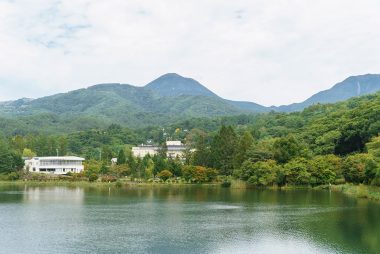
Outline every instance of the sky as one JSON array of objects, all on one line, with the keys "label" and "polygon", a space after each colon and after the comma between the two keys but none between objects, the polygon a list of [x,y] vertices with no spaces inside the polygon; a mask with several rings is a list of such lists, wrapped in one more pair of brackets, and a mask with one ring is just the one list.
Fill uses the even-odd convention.
[{"label": "sky", "polygon": [[266,106],[288,104],[302,101],[318,91],[327,89],[349,76],[370,73],[380,73],[380,0],[372,0],[208,0],[66,0],[62,1],[46,0],[0,0],[0,101],[17,99],[22,97],[35,98],[81,88],[100,83],[123,83],[142,86],[163,74],[171,72],[196,79],[215,93],[227,99],[252,101]]}]

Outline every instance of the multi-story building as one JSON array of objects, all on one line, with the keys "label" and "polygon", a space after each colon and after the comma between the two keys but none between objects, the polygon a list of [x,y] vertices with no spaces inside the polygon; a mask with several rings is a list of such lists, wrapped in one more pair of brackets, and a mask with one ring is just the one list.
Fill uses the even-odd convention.
[{"label": "multi-story building", "polygon": [[[167,157],[170,158],[175,158],[177,157],[182,158],[185,150],[186,150],[186,146],[179,141],[166,141]],[[134,147],[132,148],[132,152],[135,157],[139,157],[142,158],[149,154],[151,156],[152,156],[158,153],[160,149],[164,149],[163,148],[159,146],[149,145],[139,145],[141,146]]]},{"label": "multi-story building", "polygon": [[30,159],[25,159],[25,169],[29,171],[29,172],[38,173],[62,174],[66,174],[70,172],[74,173],[78,173],[82,172],[84,168],[83,164],[84,158],[77,157],[73,156],[65,156],[63,157],[34,157]]}]

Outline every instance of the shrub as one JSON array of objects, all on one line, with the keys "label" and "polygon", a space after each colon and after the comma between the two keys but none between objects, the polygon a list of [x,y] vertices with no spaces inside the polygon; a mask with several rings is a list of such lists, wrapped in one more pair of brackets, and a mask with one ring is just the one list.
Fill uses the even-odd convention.
[{"label": "shrub", "polygon": [[118,179],[114,176],[110,175],[103,175],[101,178],[101,182],[116,182],[117,180]]},{"label": "shrub", "polygon": [[119,188],[122,187],[122,183],[119,179],[118,182],[117,180],[115,186]]},{"label": "shrub", "polygon": [[241,168],[241,178],[242,180],[246,180],[251,184],[258,186],[265,186],[274,184],[276,181],[276,174],[277,164],[274,160],[270,160],[261,162],[262,161],[254,163],[248,160],[243,163],[243,164]]},{"label": "shrub", "polygon": [[14,181],[20,179],[20,174],[16,172],[12,172],[7,175],[8,180]]},{"label": "shrub", "polygon": [[224,188],[229,188],[231,186],[231,182],[227,180],[226,180],[222,182],[221,186]]},{"label": "shrub", "polygon": [[214,181],[215,180],[216,180],[218,174],[218,170],[211,168],[206,168],[207,181],[210,182]]},{"label": "shrub", "polygon": [[358,184],[359,183],[370,183],[374,178],[376,174],[376,164],[372,156],[368,154],[355,154],[347,157],[343,164],[343,174],[346,181]]},{"label": "shrub", "polygon": [[94,173],[92,173],[91,175],[90,173],[89,180],[91,182],[93,182],[97,180],[98,179],[98,175]]},{"label": "shrub", "polygon": [[163,170],[157,174],[157,178],[158,177],[164,181],[165,181],[171,177],[173,176],[172,172],[171,172],[168,170]]}]

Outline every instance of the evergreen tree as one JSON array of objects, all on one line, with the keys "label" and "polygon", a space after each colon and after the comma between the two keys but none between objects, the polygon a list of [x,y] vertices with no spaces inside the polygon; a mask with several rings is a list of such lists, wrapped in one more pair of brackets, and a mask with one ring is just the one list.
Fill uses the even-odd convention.
[{"label": "evergreen tree", "polygon": [[192,164],[199,166],[210,166],[210,150],[206,141],[205,135],[200,134],[195,140],[195,150],[192,156]]},{"label": "evergreen tree", "polygon": [[153,170],[153,174],[156,175],[163,170],[167,169],[167,165],[166,161],[162,156],[158,155],[154,155],[153,158],[154,166]]},{"label": "evergreen tree", "polygon": [[135,158],[132,153],[129,153],[128,156],[127,161],[126,161],[129,168],[131,172],[131,174],[136,175],[137,170],[137,166],[138,166]]},{"label": "evergreen tree", "polygon": [[235,148],[237,142],[236,139],[236,134],[231,126],[227,127],[226,126],[222,126],[218,133],[214,138],[211,149],[211,158],[213,163],[213,167],[220,170],[218,171],[223,175],[231,175],[233,171],[234,165]]},{"label": "evergreen tree", "polygon": [[7,144],[6,143],[0,140],[0,173],[8,173],[12,171],[13,169],[13,159],[12,154],[9,149]]},{"label": "evergreen tree", "polygon": [[126,163],[126,157],[125,153],[123,149],[121,149],[118,154],[117,161],[117,165],[122,165]]},{"label": "evergreen tree", "polygon": [[248,151],[251,150],[254,144],[254,140],[253,137],[250,132],[246,131],[240,137],[238,142],[234,159],[234,165],[235,169],[239,169],[244,161],[248,159]]},{"label": "evergreen tree", "polygon": [[22,159],[20,155],[12,151],[11,151],[9,146],[5,141],[0,139],[0,173],[8,173],[22,169],[24,165],[24,161]]},{"label": "evergreen tree", "polygon": [[100,168],[100,173],[104,175],[104,174],[108,174],[109,170],[106,164],[106,163],[103,162]]}]

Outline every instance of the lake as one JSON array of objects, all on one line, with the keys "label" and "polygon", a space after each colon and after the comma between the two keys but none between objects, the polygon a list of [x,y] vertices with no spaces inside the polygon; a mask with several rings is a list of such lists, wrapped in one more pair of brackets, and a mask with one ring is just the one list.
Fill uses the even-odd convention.
[{"label": "lake", "polygon": [[312,190],[293,190],[289,191],[226,189],[209,186],[153,186],[121,188],[95,187],[37,187],[17,185],[0,185],[0,253],[158,253],[380,253],[380,204],[369,201],[350,198],[340,193]]}]

